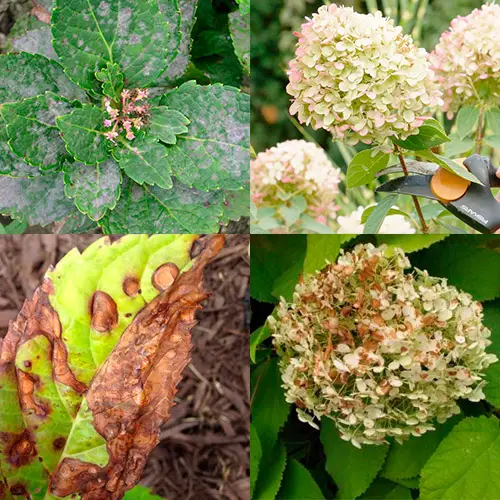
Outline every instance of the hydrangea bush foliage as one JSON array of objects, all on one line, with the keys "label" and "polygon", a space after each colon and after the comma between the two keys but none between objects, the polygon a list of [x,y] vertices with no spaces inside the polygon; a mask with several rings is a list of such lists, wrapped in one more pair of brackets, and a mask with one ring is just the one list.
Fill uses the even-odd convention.
[{"label": "hydrangea bush foliage", "polygon": [[[245,3],[231,5],[232,12],[218,17],[208,1],[199,7],[201,16],[213,15],[218,24],[223,16],[231,50],[226,57],[237,61],[230,76],[205,69],[208,57],[198,61],[191,54],[198,2],[179,0],[143,1],[90,0],[86,2],[59,0],[46,14],[51,26],[41,23],[21,36],[17,32],[12,41],[12,53],[0,56],[0,66],[3,75],[0,87],[1,116],[0,175],[0,213],[34,224],[48,225],[54,223],[65,232],[87,231],[98,226],[106,233],[149,232],[216,232],[224,225],[245,215],[248,203],[249,129],[249,96],[236,87],[248,71],[248,10]],[[39,43],[31,43],[35,36]]]},{"label": "hydrangea bush foliage", "polygon": [[500,465],[500,424],[498,420],[500,371],[500,259],[495,236],[415,235],[297,235],[293,236],[253,235],[251,260],[254,333],[251,337],[252,393],[251,485],[253,498],[367,498],[430,499],[497,498],[500,494],[493,470]]}]

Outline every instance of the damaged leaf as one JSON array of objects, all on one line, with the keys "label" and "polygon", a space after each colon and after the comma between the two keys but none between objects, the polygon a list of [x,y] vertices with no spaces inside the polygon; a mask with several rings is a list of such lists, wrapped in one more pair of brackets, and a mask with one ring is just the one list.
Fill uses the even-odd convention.
[{"label": "damaged leaf", "polygon": [[0,345],[0,469],[3,498],[21,495],[37,500],[75,495],[83,500],[113,500],[122,498],[139,480],[148,455],[158,442],[160,426],[168,419],[182,371],[190,359],[190,331],[195,323],[195,314],[206,294],[203,288],[203,270],[224,245],[224,236],[209,237],[202,242],[200,254],[192,260],[190,254],[196,235],[160,235],[156,236],[134,235],[124,237],[112,245],[107,238],[99,239],[81,254],[75,249],[70,252],[46,275],[42,284],[25,304]]}]

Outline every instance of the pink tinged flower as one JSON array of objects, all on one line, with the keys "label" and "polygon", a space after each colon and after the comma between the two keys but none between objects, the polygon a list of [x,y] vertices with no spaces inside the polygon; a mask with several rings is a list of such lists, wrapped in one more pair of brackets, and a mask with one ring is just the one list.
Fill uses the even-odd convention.
[{"label": "pink tinged flower", "polygon": [[319,215],[321,216],[316,217],[316,221],[321,224],[325,225],[327,224],[327,220],[325,216],[323,215]]},{"label": "pink tinged flower", "polygon": [[131,92],[130,94],[130,90],[126,89],[123,90],[121,95],[123,99],[126,99],[130,98]]},{"label": "pink tinged flower", "polygon": [[132,123],[129,121],[127,120],[123,122],[123,126],[124,128],[127,132],[131,130]]},{"label": "pink tinged flower", "polygon": [[132,131],[128,131],[126,135],[126,138],[129,140],[131,140],[135,138],[135,136]]},{"label": "pink tinged flower", "polygon": [[105,137],[113,142],[115,142],[115,140],[114,140],[118,135],[118,133],[114,131],[110,131],[105,133],[104,134]]},{"label": "pink tinged flower", "polygon": [[111,127],[113,124],[114,120],[110,120],[106,119],[104,121],[104,126],[107,127]]}]

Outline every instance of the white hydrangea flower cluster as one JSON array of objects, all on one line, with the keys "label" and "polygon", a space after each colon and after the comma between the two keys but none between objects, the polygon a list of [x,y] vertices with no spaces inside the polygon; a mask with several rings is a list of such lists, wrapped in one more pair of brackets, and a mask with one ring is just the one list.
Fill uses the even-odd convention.
[{"label": "white hydrangea flower cluster", "polygon": [[466,17],[457,17],[451,23],[450,30],[443,33],[437,46],[430,56],[430,61],[436,76],[436,80],[444,92],[444,103],[443,110],[448,112],[450,119],[461,106],[478,103],[477,95],[489,106],[500,106],[500,5],[490,4],[484,4],[481,9],[476,9]]},{"label": "white hydrangea flower cluster", "polygon": [[381,444],[391,435],[399,442],[410,436],[419,436],[432,429],[434,421],[442,422],[460,411],[456,401],[460,398],[478,401],[484,397],[482,376],[486,368],[497,360],[496,356],[485,352],[490,332],[482,323],[482,306],[468,294],[448,285],[445,279],[430,277],[426,271],[404,272],[411,266],[403,250],[385,246],[359,245],[351,252],[343,253],[338,260],[319,273],[307,276],[296,287],[292,303],[280,302],[276,318],[269,319],[280,361],[287,402],[296,404],[299,418],[315,426],[314,418],[328,417],[335,421],[342,438],[359,447],[363,444]]},{"label": "white hydrangea flower cluster", "polygon": [[[336,232],[339,234],[362,234],[364,230],[364,224],[362,224],[362,215],[367,207],[360,206],[350,214],[337,217],[338,228]],[[379,234],[413,234],[417,231],[404,216],[399,214],[393,214],[387,216],[380,227]]]},{"label": "white hydrangea flower cluster", "polygon": [[392,20],[382,17],[381,12],[366,15],[357,13],[351,8],[331,4],[320,8],[307,23],[303,23],[296,50],[296,57],[289,64],[287,92],[294,98],[289,113],[297,115],[300,122],[328,130],[334,138],[354,144],[360,141],[367,144],[384,142],[388,137],[395,136],[402,139],[417,133],[419,128],[429,116],[428,108],[442,105],[441,93],[433,78],[425,49],[416,47],[410,36],[404,35],[401,27],[395,27]]},{"label": "white hydrangea flower cluster", "polygon": [[322,148],[313,143],[302,140],[289,140],[281,143],[257,155],[256,159],[251,161],[251,199],[259,208],[268,207],[276,207],[282,203],[283,195],[297,194],[302,196],[306,199],[307,205],[306,213],[325,225],[328,218],[335,218],[337,208],[334,201],[339,190],[338,186],[340,182],[340,170],[335,168]]}]

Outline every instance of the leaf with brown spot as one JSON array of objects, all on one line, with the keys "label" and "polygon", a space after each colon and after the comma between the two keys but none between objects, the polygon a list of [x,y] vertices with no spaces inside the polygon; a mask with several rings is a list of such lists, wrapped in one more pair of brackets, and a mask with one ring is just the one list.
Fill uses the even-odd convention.
[{"label": "leaf with brown spot", "polygon": [[200,253],[193,260],[190,253],[196,235],[129,235],[112,244],[104,237],[81,254],[74,249],[53,269],[48,272],[41,286],[25,304],[0,345],[0,481],[5,486],[0,498],[29,494],[33,500],[76,495],[83,500],[119,499],[139,480],[148,455],[158,442],[159,428],[168,418],[182,373],[190,358],[190,332],[195,323],[195,314],[206,294],[203,288],[203,270],[224,245],[224,236],[212,236],[204,240]]}]

